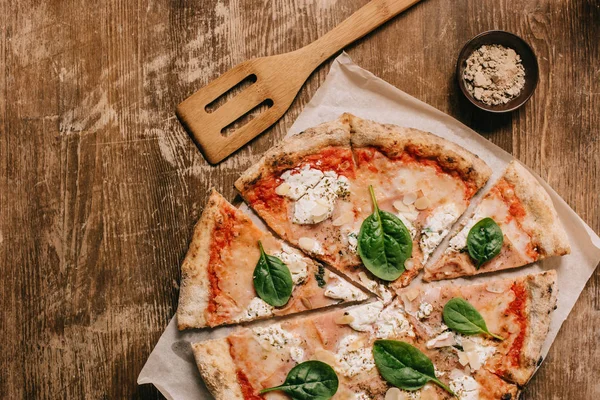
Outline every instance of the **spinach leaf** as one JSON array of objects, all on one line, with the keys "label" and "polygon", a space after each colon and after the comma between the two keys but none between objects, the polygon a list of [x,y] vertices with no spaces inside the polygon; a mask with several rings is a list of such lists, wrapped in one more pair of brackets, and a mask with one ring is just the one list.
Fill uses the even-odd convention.
[{"label": "spinach leaf", "polygon": [[393,340],[376,340],[373,346],[373,354],[376,365],[381,375],[386,381],[395,386],[404,390],[414,391],[421,388],[430,381],[435,383],[452,395],[456,396],[453,391],[435,377],[435,370],[432,361],[423,353],[415,347],[405,342]]},{"label": "spinach leaf", "polygon": [[293,282],[290,270],[279,258],[266,254],[260,241],[259,240],[260,257],[253,274],[254,287],[259,297],[271,306],[278,307],[285,305],[291,296],[293,288]]},{"label": "spinach leaf", "polygon": [[323,400],[330,399],[337,391],[339,382],[336,374],[332,367],[325,363],[320,361],[312,360],[314,361],[307,361],[297,365],[291,369],[282,385],[275,387],[261,390],[260,394],[272,391],[280,390],[291,396],[293,399],[302,400]]},{"label": "spinach leaf", "polygon": [[478,269],[486,262],[494,258],[500,253],[503,243],[503,234],[500,227],[497,224],[492,218],[484,218],[475,224],[468,233],[467,240],[467,245],[469,254],[476,263],[476,268]]},{"label": "spinach leaf", "polygon": [[468,302],[464,299],[456,297],[446,303],[443,310],[443,319],[445,324],[451,329],[465,335],[471,335],[485,333],[499,340],[505,340],[501,337],[490,332],[487,327],[485,321],[480,313]]},{"label": "spinach leaf", "polygon": [[374,210],[362,223],[358,238],[358,253],[363,263],[368,270],[380,279],[387,281],[392,281],[398,278],[405,270],[404,263],[412,255],[412,240],[409,231],[399,218],[393,214],[379,209],[372,186],[368,186],[372,198]]}]

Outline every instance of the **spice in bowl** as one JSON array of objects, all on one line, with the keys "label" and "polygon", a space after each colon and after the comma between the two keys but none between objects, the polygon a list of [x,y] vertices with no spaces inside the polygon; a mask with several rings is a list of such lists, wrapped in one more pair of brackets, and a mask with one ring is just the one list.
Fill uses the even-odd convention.
[{"label": "spice in bowl", "polygon": [[525,71],[520,57],[515,50],[499,45],[494,44],[490,45],[483,45],[472,53],[467,59],[463,77],[468,92],[476,99],[490,106],[505,104],[518,96],[521,92],[525,84]]}]

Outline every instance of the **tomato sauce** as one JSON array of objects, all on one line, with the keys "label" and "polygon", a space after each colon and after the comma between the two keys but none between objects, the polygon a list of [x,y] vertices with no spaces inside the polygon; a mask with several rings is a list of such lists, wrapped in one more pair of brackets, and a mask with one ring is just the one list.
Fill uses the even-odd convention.
[{"label": "tomato sauce", "polygon": [[518,335],[514,340],[507,354],[507,357],[512,366],[518,366],[522,349],[527,331],[526,302],[527,296],[527,292],[523,283],[514,283],[511,288],[515,296],[515,298],[508,306],[507,312],[515,316],[517,324],[519,324],[520,330]]},{"label": "tomato sauce", "polygon": [[215,324],[219,322],[216,314],[218,306],[216,299],[221,292],[219,285],[219,279],[216,273],[216,267],[222,265],[222,261],[220,255],[223,249],[230,244],[233,239],[235,233],[234,228],[235,214],[236,210],[228,207],[220,210],[221,218],[218,218],[214,227],[212,235],[213,239],[213,244],[211,248],[207,270],[210,286],[210,295],[207,310],[207,319]]},{"label": "tomato sauce", "polygon": [[[522,231],[527,232],[521,225],[521,221],[526,215],[526,211],[520,200],[516,195],[514,191],[514,186],[512,185],[504,179],[500,179],[498,182],[490,192],[501,198],[504,203],[509,207],[509,215],[506,222],[508,223],[513,218]],[[539,258],[539,251],[531,242],[527,244],[526,253],[534,262]]]},{"label": "tomato sauce", "polygon": [[283,182],[280,178],[273,176],[269,176],[259,180],[255,186],[248,192],[247,197],[248,202],[254,207],[268,209],[277,214],[286,213],[286,199],[283,197],[276,194],[275,189]]},{"label": "tomato sauce", "polygon": [[376,173],[379,171],[373,161],[376,157],[377,151],[373,148],[367,147],[369,148],[363,148],[355,150],[355,153],[358,167],[366,166],[370,171]]},{"label": "tomato sauce", "polygon": [[[240,369],[236,367],[236,374],[237,380],[240,386],[243,396],[245,400],[262,400],[263,398],[262,396],[258,395],[249,380],[246,374]],[[228,338],[230,354],[231,358],[235,361],[236,360],[233,343]]]},{"label": "tomato sauce", "polygon": [[336,147],[326,147],[318,153],[305,157],[305,163],[316,169],[323,171],[334,171],[339,175],[343,175],[349,178],[355,178],[355,173],[354,164],[351,150],[346,148]]}]

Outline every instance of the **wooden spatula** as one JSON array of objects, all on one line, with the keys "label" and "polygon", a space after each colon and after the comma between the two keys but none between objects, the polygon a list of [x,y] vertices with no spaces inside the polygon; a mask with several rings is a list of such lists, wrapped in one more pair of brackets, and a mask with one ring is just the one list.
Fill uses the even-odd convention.
[{"label": "wooden spatula", "polygon": [[[285,112],[308,77],[320,64],[347,45],[360,38],[414,4],[420,0],[372,0],[335,28],[316,41],[298,50],[280,55],[252,59],[238,65],[204,87],[179,104],[176,111],[178,118],[202,150],[207,160],[213,164],[218,163],[276,122]],[[252,83],[214,111],[209,105],[243,81]],[[247,123],[230,133],[224,131],[233,123],[261,105],[267,108]]]}]

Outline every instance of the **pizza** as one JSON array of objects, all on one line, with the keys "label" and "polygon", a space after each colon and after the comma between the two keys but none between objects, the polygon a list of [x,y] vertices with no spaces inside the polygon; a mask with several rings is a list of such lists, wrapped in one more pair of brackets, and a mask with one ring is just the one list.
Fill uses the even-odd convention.
[{"label": "pizza", "polygon": [[[347,302],[366,300],[368,296],[361,290],[307,257],[303,253],[256,226],[248,216],[225,200],[217,191],[213,190],[201,217],[196,225],[190,246],[182,265],[182,274],[177,319],[179,329],[209,327],[255,320],[273,316],[286,315]],[[254,271],[261,256],[259,241],[266,253],[281,260],[289,269],[293,287],[290,298],[285,305],[278,307],[270,305],[257,295],[253,281]]]},{"label": "pizza", "polygon": [[[269,392],[262,397],[259,391],[281,385],[290,371],[307,360],[318,360],[332,367],[339,381],[333,399],[484,399],[509,400],[518,398],[520,387],[530,379],[540,361],[541,347],[549,328],[550,316],[556,304],[556,272],[550,271],[508,279],[495,279],[482,284],[460,286],[449,284],[436,287],[426,286],[397,289],[392,303],[384,304],[381,300],[343,309],[289,319],[273,324],[240,329],[226,337],[192,344],[197,365],[206,384],[217,400],[289,398],[280,391]],[[405,391],[389,384],[380,353],[382,348],[397,351],[416,349],[434,366],[430,369],[440,384],[429,381]],[[456,300],[469,304],[485,322],[488,333],[468,333],[456,323],[457,319],[448,310]],[[390,352],[401,359],[403,355]]]},{"label": "pizza", "polygon": [[[487,278],[484,283],[459,286],[451,282],[427,282],[515,268],[549,257],[569,254],[569,241],[547,192],[523,166],[513,161],[494,185],[487,185],[492,170],[474,154],[453,143],[428,132],[370,121],[345,113],[337,119],[289,137],[269,151],[237,180],[234,187],[271,230],[262,229],[214,190],[197,225],[183,264],[177,320],[179,329],[200,328],[251,322],[251,326],[237,327],[229,336],[192,344],[194,356],[204,382],[217,399],[327,398],[364,400],[449,399],[515,400],[541,361],[542,345],[547,335],[557,296],[556,277],[554,270],[507,279]],[[423,285],[413,282],[424,268]],[[276,316],[286,316],[273,322],[264,320]]]},{"label": "pizza", "polygon": [[[432,265],[426,266],[423,278],[427,281],[460,277],[519,267],[552,256],[561,256],[570,253],[569,242],[548,194],[533,175],[517,162],[512,161],[505,172],[477,206],[472,216],[466,221],[464,226],[450,241],[441,258]],[[498,254],[488,261],[479,265],[471,255],[467,245],[467,238],[477,223],[490,217],[500,228],[503,238],[502,244]]]},{"label": "pizza", "polygon": [[399,218],[410,234],[413,250],[410,258],[404,261],[402,274],[393,280],[395,286],[406,286],[417,276],[423,265],[448,233],[454,223],[467,208],[473,195],[483,187],[491,175],[491,169],[475,155],[451,142],[427,132],[364,120],[349,114],[344,114],[337,120],[325,123],[288,138],[265,154],[260,161],[245,172],[234,184],[244,199],[273,230],[284,239],[382,296],[391,297],[372,273],[364,268],[358,249],[358,235],[363,222],[373,211],[373,201],[368,186],[373,188],[379,208]]}]

